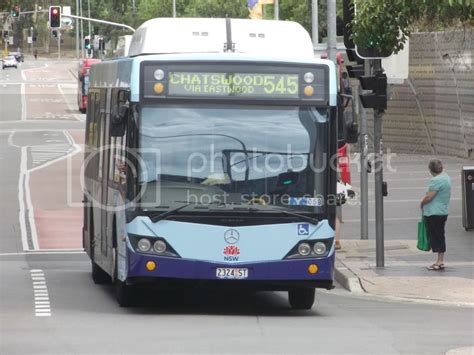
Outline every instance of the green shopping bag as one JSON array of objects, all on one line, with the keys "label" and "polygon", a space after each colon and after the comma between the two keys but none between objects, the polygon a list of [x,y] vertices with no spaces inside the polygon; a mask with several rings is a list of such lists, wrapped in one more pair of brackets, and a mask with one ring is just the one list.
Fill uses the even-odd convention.
[{"label": "green shopping bag", "polygon": [[429,251],[431,248],[429,241],[427,236],[425,223],[423,217],[422,217],[420,221],[418,223],[418,231],[417,248],[420,250],[425,251]]}]

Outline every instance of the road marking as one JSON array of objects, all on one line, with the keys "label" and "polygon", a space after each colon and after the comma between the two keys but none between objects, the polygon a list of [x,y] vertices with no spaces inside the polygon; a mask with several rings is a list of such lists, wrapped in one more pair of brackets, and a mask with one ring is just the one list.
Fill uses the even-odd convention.
[{"label": "road marking", "polygon": [[35,280],[40,278],[45,280],[45,276],[42,269],[31,269],[30,272],[33,284],[34,296],[35,316],[52,316],[51,310],[51,306],[48,291],[46,285],[39,286],[34,284]]},{"label": "road marking", "polygon": [[[58,84],[58,88],[60,92],[63,96],[64,100],[65,101],[67,106],[70,110],[74,112],[75,111],[79,109],[75,106],[74,106],[69,102],[67,97],[65,93],[64,94],[63,86],[62,84]],[[79,121],[85,121],[85,118],[82,116],[84,115],[75,114],[74,117]]]},{"label": "road marking", "polygon": [[27,116],[27,112],[26,97],[25,88],[25,84],[21,84],[21,110],[22,108],[21,116],[21,120],[24,121],[26,120]]},{"label": "road marking", "polygon": [[25,69],[21,69],[21,74],[23,81],[28,81],[26,77],[25,72],[29,71],[33,71],[41,69],[45,69],[48,68],[49,65],[46,63],[39,67]]},{"label": "road marking", "polygon": [[21,148],[21,146],[15,145],[13,142],[13,137],[15,133],[15,131],[11,131],[8,138],[8,144],[13,147],[16,148]]},{"label": "road marking", "polygon": [[[33,255],[37,255],[68,254],[83,254],[86,252],[82,249],[42,249],[38,250],[27,250],[23,252],[11,253],[0,253],[0,257],[3,256],[14,256]],[[39,281],[44,279],[38,278],[37,280]]]},{"label": "road marking", "polygon": [[25,176],[27,169],[27,147],[22,147],[21,149],[20,166],[20,170],[18,186],[19,215],[20,231],[23,250],[30,250],[28,243],[26,224],[25,212],[24,191],[24,186]]}]

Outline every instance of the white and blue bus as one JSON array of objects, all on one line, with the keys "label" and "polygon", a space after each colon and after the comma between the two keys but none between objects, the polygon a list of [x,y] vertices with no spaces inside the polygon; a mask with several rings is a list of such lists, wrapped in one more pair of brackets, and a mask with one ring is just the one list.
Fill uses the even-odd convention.
[{"label": "white and blue bus", "polygon": [[334,243],[336,170],[331,167],[337,159],[337,85],[335,65],[329,60],[314,59],[311,38],[301,26],[292,22],[218,19],[155,19],[145,23],[134,33],[128,57],[109,60],[93,66],[88,100],[84,173],[84,247],[92,262],[92,278],[97,283],[115,282],[117,301],[122,307],[130,304],[135,285],[150,282],[166,285],[188,284],[288,291],[290,305],[295,309],[310,309],[315,301],[315,288],[332,289],[333,285],[335,254]]}]

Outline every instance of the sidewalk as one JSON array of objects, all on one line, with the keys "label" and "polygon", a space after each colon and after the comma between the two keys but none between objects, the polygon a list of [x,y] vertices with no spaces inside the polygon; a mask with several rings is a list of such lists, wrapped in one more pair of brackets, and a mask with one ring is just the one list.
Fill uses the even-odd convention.
[{"label": "sidewalk", "polygon": [[342,249],[337,252],[337,281],[352,292],[365,292],[375,295],[423,300],[440,301],[444,303],[474,307],[474,281],[473,277],[474,263],[470,261],[456,261],[451,258],[447,258],[445,271],[427,271],[426,266],[431,265],[435,259],[432,253],[419,251],[416,247],[416,240],[391,240],[385,242],[385,268],[376,268],[375,241],[358,241],[344,240]]},{"label": "sidewalk", "polygon": [[[456,158],[441,157],[447,174],[452,178],[452,190],[450,212],[446,227],[447,251],[445,255],[445,271],[430,271],[425,268],[435,262],[436,256],[431,252],[419,251],[416,247],[417,223],[420,219],[419,201],[425,193],[430,177],[427,170],[427,164],[431,157],[416,155],[398,155],[390,161],[394,169],[384,172],[384,180],[388,182],[389,195],[384,198],[384,216],[385,262],[383,268],[376,268],[373,174],[369,174],[369,240],[360,240],[360,203],[357,199],[343,206],[342,249],[336,253],[336,280],[347,289],[355,293],[418,300],[425,300],[445,304],[474,307],[474,230],[465,231],[462,225],[461,192],[460,170],[462,166],[474,165],[472,160]],[[357,192],[359,184],[359,173],[354,169],[351,181]]]}]

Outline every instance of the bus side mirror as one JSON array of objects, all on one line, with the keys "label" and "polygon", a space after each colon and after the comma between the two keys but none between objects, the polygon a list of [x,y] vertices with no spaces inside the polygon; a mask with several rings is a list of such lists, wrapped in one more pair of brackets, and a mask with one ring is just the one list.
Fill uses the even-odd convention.
[{"label": "bus side mirror", "polygon": [[113,137],[121,137],[125,134],[126,124],[129,113],[129,104],[127,103],[125,104],[120,104],[119,108],[117,113],[113,114],[111,117],[111,129],[110,136]]}]

